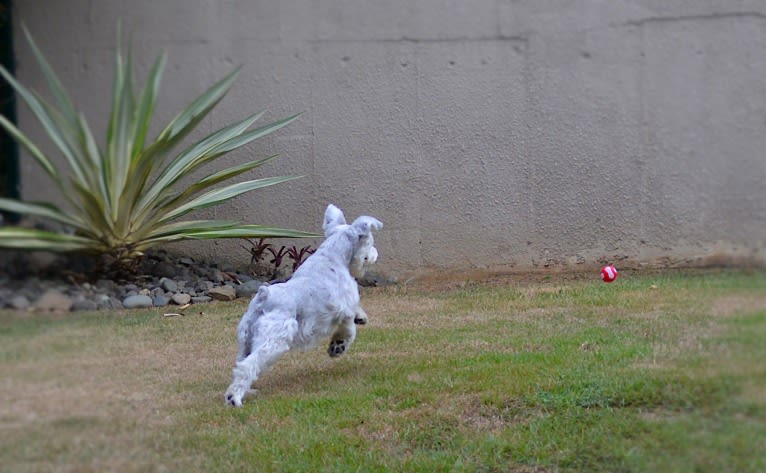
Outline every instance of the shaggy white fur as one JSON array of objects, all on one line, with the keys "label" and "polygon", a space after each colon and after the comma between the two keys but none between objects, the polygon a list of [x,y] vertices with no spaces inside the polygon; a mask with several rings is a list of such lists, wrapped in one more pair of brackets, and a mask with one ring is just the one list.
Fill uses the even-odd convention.
[{"label": "shaggy white fur", "polygon": [[356,337],[356,324],[367,323],[367,315],[361,307],[358,286],[354,277],[361,277],[368,266],[374,263],[378,256],[372,232],[382,228],[382,223],[373,217],[360,216],[351,225],[347,224],[343,213],[337,206],[329,205],[325,212],[323,227],[326,239],[315,252],[301,265],[287,282],[261,287],[251,301],[237,328],[238,352],[232,382],[226,392],[226,403],[233,406],[241,406],[243,397],[248,393],[253,382],[289,350],[311,348],[322,338],[330,337],[328,352],[331,357],[341,356],[350,346]]}]

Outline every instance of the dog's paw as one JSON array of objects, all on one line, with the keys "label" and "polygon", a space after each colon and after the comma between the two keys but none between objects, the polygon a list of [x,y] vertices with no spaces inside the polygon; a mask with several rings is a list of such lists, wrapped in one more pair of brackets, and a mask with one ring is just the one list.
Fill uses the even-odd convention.
[{"label": "dog's paw", "polygon": [[354,318],[354,324],[359,325],[363,325],[367,324],[368,320],[368,317],[365,311],[359,306],[358,305]]},{"label": "dog's paw", "polygon": [[242,407],[242,400],[247,390],[237,386],[233,385],[227,389],[225,396],[225,401],[226,405],[234,407]]},{"label": "dog's paw", "polygon": [[345,352],[347,348],[347,344],[345,340],[331,340],[328,350],[329,357],[337,357],[341,355]]},{"label": "dog's paw", "polygon": [[241,407],[242,405],[242,400],[235,395],[229,392],[226,396],[226,405],[234,407]]}]

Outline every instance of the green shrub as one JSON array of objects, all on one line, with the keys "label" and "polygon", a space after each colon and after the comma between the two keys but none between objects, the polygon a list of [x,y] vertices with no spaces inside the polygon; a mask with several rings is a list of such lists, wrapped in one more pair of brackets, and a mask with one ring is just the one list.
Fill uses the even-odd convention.
[{"label": "green shrub", "polygon": [[156,59],[142,90],[137,91],[133,81],[131,52],[124,56],[118,36],[111,112],[105,142],[102,147],[98,145],[83,115],[77,110],[56,75],[28,32],[24,30],[54,100],[47,101],[15,80],[8,71],[0,66],[0,73],[29,107],[70,169],[66,176],[55,167],[50,156],[6,118],[0,116],[0,124],[44,170],[60,190],[68,205],[67,209],[48,202],[39,203],[0,198],[0,209],[57,222],[64,230],[52,231],[21,227],[0,227],[0,247],[62,252],[75,251],[109,256],[118,262],[128,262],[140,256],[150,247],[174,241],[225,238],[295,237],[316,236],[310,233],[225,220],[179,220],[190,212],[214,206],[247,192],[291,180],[294,176],[273,177],[245,181],[214,188],[218,184],[258,167],[276,156],[251,161],[211,173],[183,188],[179,188],[190,174],[229,152],[282,128],[296,119],[295,115],[255,128],[250,128],[264,113],[256,113],[212,133],[179,151],[175,148],[224,97],[238,73],[238,68],[212,86],[173,118],[153,141],[147,140],[147,134],[153,114],[166,57],[164,53]]}]

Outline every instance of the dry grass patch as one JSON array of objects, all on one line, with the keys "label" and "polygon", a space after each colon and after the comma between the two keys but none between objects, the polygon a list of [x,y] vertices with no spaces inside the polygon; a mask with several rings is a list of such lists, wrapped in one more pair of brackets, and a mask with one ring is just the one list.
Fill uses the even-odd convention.
[{"label": "dry grass patch", "polygon": [[715,317],[722,317],[726,318],[747,313],[759,312],[766,312],[766,295],[762,294],[749,293],[747,294],[742,294],[722,296],[715,299],[712,305],[712,315]]},{"label": "dry grass patch", "polygon": [[0,314],[0,453],[3,471],[258,471],[510,471],[514,472],[763,471],[766,465],[753,455],[766,439],[763,358],[766,279],[761,273],[706,276],[676,276],[663,279],[623,277],[612,285],[573,280],[425,288],[364,289],[362,302],[370,317],[347,356],[330,360],[323,344],[310,352],[290,353],[255,384],[260,393],[239,410],[224,408],[222,396],[228,384],[236,350],[235,329],[246,302],[216,303],[182,317],[164,318],[161,311],[61,315]]},{"label": "dry grass patch", "polygon": [[[23,327],[19,334],[2,348],[0,359],[14,361],[0,363],[0,397],[1,441],[20,458],[35,466],[28,471],[57,471],[56,460],[68,465],[67,471],[149,471],[166,461],[156,457],[167,439],[165,431],[178,421],[174,413],[184,406],[199,404],[198,392],[188,393],[181,386],[215,377],[222,386],[226,381],[225,364],[233,355],[230,337],[219,337],[220,321],[211,316],[198,314],[176,319],[163,318],[160,311],[143,317],[130,312],[118,312],[107,315],[71,315],[72,321],[55,316],[35,315],[35,321],[17,319],[13,314],[0,319],[4,327],[17,321]],[[28,452],[22,446],[31,434],[40,451]],[[54,463],[36,462],[30,458],[49,456]],[[145,452],[146,459],[135,458],[134,452]],[[169,465],[177,464],[177,459],[170,458]],[[82,459],[83,449],[90,452]]]}]

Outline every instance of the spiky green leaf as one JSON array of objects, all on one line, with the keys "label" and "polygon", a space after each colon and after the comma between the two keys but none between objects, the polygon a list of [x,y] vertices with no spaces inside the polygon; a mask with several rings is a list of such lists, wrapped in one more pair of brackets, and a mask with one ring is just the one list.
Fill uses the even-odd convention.
[{"label": "spiky green leaf", "polygon": [[93,240],[63,233],[53,232],[28,228],[16,227],[0,227],[0,247],[21,249],[28,250],[39,250],[59,252],[96,250],[98,246]]},{"label": "spiky green leaf", "polygon": [[176,155],[166,164],[172,151],[225,96],[238,73],[237,68],[205,91],[171,120],[152,142],[147,139],[166,56],[158,55],[138,96],[133,81],[131,48],[123,56],[118,30],[111,112],[109,116],[105,143],[98,145],[85,118],[78,112],[49,63],[25,29],[34,54],[52,93],[56,107],[22,85],[0,65],[0,74],[26,103],[69,166],[68,176],[61,174],[41,148],[4,117],[0,117],[0,124],[33,158],[57,184],[70,205],[67,210],[51,205],[0,199],[0,208],[57,221],[74,230],[76,235],[18,228],[3,228],[0,247],[19,247],[57,251],[85,251],[107,253],[122,259],[138,256],[145,248],[164,242],[191,239],[292,236],[297,237],[315,235],[297,231],[242,225],[234,221],[196,220],[177,222],[178,218],[192,211],[216,205],[249,191],[290,180],[296,177],[277,177],[244,182],[209,191],[214,186],[257,167],[273,157],[247,162],[218,171],[192,183],[181,192],[173,188],[200,167],[231,151],[279,129],[296,119],[296,115],[250,130],[251,125],[263,114],[258,113],[211,133]]},{"label": "spiky green leaf", "polygon": [[22,29],[27,40],[30,45],[37,62],[46,79],[47,83],[63,114],[69,121],[75,121],[77,114],[76,109],[74,105],[54,71],[38,47],[25,25],[22,25]]},{"label": "spiky green leaf", "polygon": [[247,192],[300,178],[301,176],[280,176],[247,181],[242,182],[231,185],[205,193],[184,204],[168,210],[163,217],[159,219],[158,223],[164,223],[180,217],[193,210],[198,210],[214,206]]},{"label": "spiky green leaf", "polygon": [[0,115],[0,124],[17,143],[21,144],[24,149],[29,153],[50,177],[61,187],[61,179],[56,168],[44,153],[22,132],[12,123],[6,119],[3,115]]},{"label": "spiky green leaf", "polygon": [[142,241],[140,248],[145,248],[159,244],[185,240],[202,240],[219,239],[242,238],[317,238],[322,236],[320,234],[295,230],[256,225],[239,225],[235,227],[217,230],[211,230],[189,231],[181,233],[174,233],[147,239]]},{"label": "spiky green leaf", "polygon": [[72,217],[57,207],[49,203],[45,203],[23,202],[18,200],[5,198],[0,198],[0,209],[10,212],[27,215],[31,215],[49,219],[76,228],[84,227],[84,222]]}]

